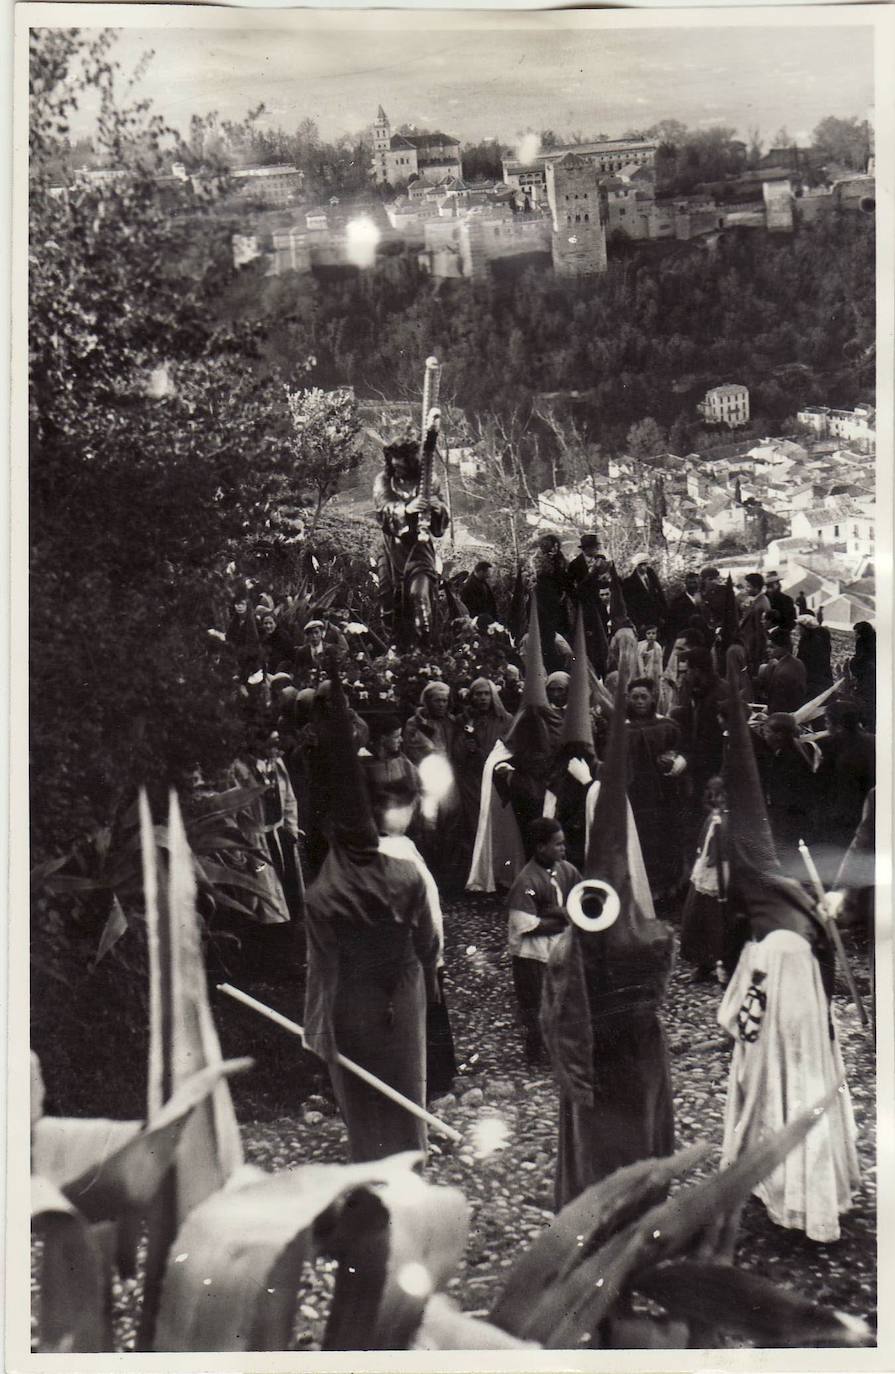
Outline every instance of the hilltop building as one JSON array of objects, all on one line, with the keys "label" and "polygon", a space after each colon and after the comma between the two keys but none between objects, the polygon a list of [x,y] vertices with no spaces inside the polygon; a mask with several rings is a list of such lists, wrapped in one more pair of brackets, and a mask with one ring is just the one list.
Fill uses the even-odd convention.
[{"label": "hilltop building", "polygon": [[241,197],[268,205],[290,205],[301,195],[304,182],[304,173],[294,166],[286,164],[267,166],[251,166],[233,170],[231,174],[234,190]]},{"label": "hilltop building", "polygon": [[544,186],[546,170],[552,162],[557,162],[572,154],[587,161],[600,176],[613,176],[639,168],[653,166],[658,145],[653,141],[634,139],[620,139],[578,144],[543,151],[527,164],[510,155],[502,160],[504,182],[518,189],[525,189],[525,184],[533,187]]},{"label": "hilltop building", "polygon": [[549,160],[546,170],[546,185],[548,202],[552,219],[552,252],[555,271],[561,277],[577,277],[605,272],[607,266],[606,237],[597,173],[591,160],[569,151],[562,158]]},{"label": "hilltop building", "polygon": [[380,104],[373,130],[373,154],[371,172],[377,184],[406,182],[419,178],[434,184],[449,175],[458,177],[462,175],[459,140],[440,131],[418,134],[392,133],[388,117]]}]

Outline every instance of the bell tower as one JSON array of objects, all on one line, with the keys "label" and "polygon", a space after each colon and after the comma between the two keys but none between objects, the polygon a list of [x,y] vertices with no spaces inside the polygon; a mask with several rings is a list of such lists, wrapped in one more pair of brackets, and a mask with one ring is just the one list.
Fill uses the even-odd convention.
[{"label": "bell tower", "polygon": [[386,182],[388,178],[388,166],[387,155],[390,150],[391,136],[390,122],[381,104],[378,109],[377,117],[373,127],[373,149],[372,168],[374,179],[378,182]]}]

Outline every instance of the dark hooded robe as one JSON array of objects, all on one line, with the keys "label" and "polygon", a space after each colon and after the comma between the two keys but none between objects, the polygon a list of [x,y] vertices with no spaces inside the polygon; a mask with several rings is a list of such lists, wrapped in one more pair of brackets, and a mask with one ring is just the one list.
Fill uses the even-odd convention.
[{"label": "dark hooded robe", "polygon": [[329,738],[331,766],[341,781],[342,803],[334,819],[330,851],[307,895],[308,966],[305,1011],[305,1045],[327,1063],[337,1100],[348,1131],[351,1160],[359,1162],[426,1147],[425,1124],[336,1063],[337,1051],[355,1061],[422,1107],[426,1099],[426,1027],[427,985],[433,986],[439,944],[423,878],[414,863],[381,853],[340,682],[334,680]]},{"label": "dark hooded robe", "polygon": [[682,880],[683,870],[679,831],[681,791],[677,779],[664,770],[659,758],[666,753],[680,754],[680,732],[676,722],[653,713],[649,718],[628,722],[628,794],[635,820],[654,899],[675,888]]},{"label": "dark hooded robe", "polygon": [[673,1103],[667,1045],[659,1011],[673,961],[673,938],[665,923],[644,916],[632,891],[627,846],[628,809],[625,803],[625,760],[624,681],[619,685],[585,866],[585,877],[602,879],[617,891],[620,907],[618,919],[606,931],[588,933],[573,925],[559,937],[548,961],[544,986],[541,1026],[561,1092],[556,1180],[557,1211],[591,1185],[633,1161],[670,1154],[674,1147]]}]

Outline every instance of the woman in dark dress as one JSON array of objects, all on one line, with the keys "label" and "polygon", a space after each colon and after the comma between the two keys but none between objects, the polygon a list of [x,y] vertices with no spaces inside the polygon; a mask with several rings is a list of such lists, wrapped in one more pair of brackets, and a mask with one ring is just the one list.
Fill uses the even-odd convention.
[{"label": "woman in dark dress", "polygon": [[875,732],[876,705],[876,631],[869,622],[859,622],[854,625],[855,652],[847,665],[847,672],[853,692],[860,702],[862,709],[862,723],[866,729]]}]

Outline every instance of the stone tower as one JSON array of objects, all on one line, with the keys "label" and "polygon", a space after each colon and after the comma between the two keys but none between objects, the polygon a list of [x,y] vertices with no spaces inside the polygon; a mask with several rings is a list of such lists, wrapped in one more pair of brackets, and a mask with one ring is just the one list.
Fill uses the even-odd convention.
[{"label": "stone tower", "polygon": [[607,263],[605,225],[601,209],[601,199],[596,168],[585,158],[570,152],[561,158],[546,162],[546,186],[548,202],[552,218],[552,255],[556,275],[568,277],[591,275],[605,272]]},{"label": "stone tower", "polygon": [[388,164],[387,155],[390,150],[391,133],[390,122],[381,104],[378,109],[376,120],[373,127],[373,149],[372,168],[374,180],[378,182],[384,182],[388,180]]}]

